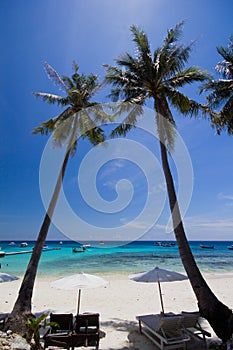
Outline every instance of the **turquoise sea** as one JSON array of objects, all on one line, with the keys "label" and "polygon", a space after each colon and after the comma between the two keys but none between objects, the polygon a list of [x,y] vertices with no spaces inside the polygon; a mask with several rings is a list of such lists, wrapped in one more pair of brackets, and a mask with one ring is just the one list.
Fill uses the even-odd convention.
[{"label": "turquoise sea", "polygon": [[[46,244],[49,249],[43,251],[39,267],[38,276],[54,276],[58,277],[79,272],[96,273],[100,274],[117,273],[130,273],[149,270],[157,266],[161,268],[170,269],[180,272],[184,272],[183,266],[180,259],[177,244],[168,247],[155,245],[155,242],[149,241],[138,241],[115,247],[112,246],[111,242],[98,243],[86,242],[90,244],[83,253],[73,253],[72,247],[79,247],[78,242],[66,241],[61,242],[55,241],[47,241]],[[227,247],[233,244],[233,242],[219,241],[203,242],[205,241],[191,241],[189,243],[199,268],[203,273],[210,272],[222,273],[233,272],[233,250],[229,250]],[[10,246],[8,241],[0,242],[1,252],[6,252],[5,256],[0,258],[1,272],[6,272],[20,276],[24,274],[31,253],[12,255],[7,254],[14,252],[21,252],[27,250],[32,250],[35,242],[28,241],[28,246],[23,248],[19,246],[21,242],[15,241],[15,245]],[[215,249],[206,249],[200,248],[200,244],[209,245],[213,245]]]}]

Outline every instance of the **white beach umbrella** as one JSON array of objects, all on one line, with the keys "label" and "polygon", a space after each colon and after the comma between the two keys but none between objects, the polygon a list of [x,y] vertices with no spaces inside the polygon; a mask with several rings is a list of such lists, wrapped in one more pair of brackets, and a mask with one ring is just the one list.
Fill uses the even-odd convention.
[{"label": "white beach umbrella", "polygon": [[99,287],[104,286],[105,286],[109,283],[106,280],[100,277],[94,275],[88,274],[82,272],[77,274],[68,276],[57,280],[51,283],[51,286],[58,289],[67,290],[78,290],[78,300],[77,313],[78,315],[80,310],[81,290],[83,289],[87,289]]},{"label": "white beach umbrella", "polygon": [[188,279],[188,277],[182,274],[176,272],[163,269],[157,267],[147,272],[136,273],[138,274],[132,274],[128,276],[131,280],[133,280],[137,282],[152,283],[158,283],[159,293],[161,304],[163,314],[164,312],[164,307],[162,295],[160,282],[165,282],[180,281]]},{"label": "white beach umbrella", "polygon": [[13,281],[14,280],[18,280],[19,278],[19,277],[5,273],[0,273],[0,283]]}]

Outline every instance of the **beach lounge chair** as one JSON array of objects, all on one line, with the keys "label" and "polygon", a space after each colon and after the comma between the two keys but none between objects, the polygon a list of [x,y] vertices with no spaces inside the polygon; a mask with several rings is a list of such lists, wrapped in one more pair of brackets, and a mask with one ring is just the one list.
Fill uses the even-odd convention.
[{"label": "beach lounge chair", "polygon": [[72,345],[72,335],[67,333],[66,334],[62,333],[57,333],[51,334],[53,333],[49,334],[45,337],[44,338],[44,349],[45,349],[50,346],[57,347],[55,348],[60,347],[64,349],[70,350],[70,349]]},{"label": "beach lounge chair", "polygon": [[204,329],[203,328],[201,324],[202,320],[199,312],[188,312],[182,311],[181,314],[183,317],[182,324],[187,334],[188,334],[193,338],[199,339],[204,341],[207,348],[206,336],[207,337],[211,337],[211,334]]},{"label": "beach lounge chair", "polygon": [[61,314],[51,313],[50,316],[50,322],[55,322],[58,326],[56,327],[51,325],[50,327],[43,337],[44,341],[44,349],[45,349],[49,346],[55,346],[62,347],[68,349],[71,347],[71,333],[73,330],[73,315],[72,313],[68,314]]},{"label": "beach lounge chair", "polygon": [[190,339],[189,335],[184,332],[181,322],[183,317],[178,315],[170,316],[155,315],[145,315],[136,317],[139,322],[139,327],[140,333],[145,335],[148,338],[158,347],[162,350],[169,349],[176,349],[181,348],[186,349],[186,344]]},{"label": "beach lounge chair", "polygon": [[98,349],[99,345],[100,332],[99,327],[99,314],[97,313],[88,313],[84,314],[78,314],[75,319],[75,322],[74,331],[72,335],[72,349],[73,349],[79,345],[81,337],[79,336],[84,337],[84,346],[88,347],[91,346],[95,346],[96,349]]}]

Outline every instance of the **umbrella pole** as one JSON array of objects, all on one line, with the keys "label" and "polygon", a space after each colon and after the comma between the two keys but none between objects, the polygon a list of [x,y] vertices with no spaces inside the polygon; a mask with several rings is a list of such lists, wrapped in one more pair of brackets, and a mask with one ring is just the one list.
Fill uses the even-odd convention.
[{"label": "umbrella pole", "polygon": [[78,294],[78,303],[77,310],[77,314],[79,314],[80,308],[81,293],[81,289],[79,289]]},{"label": "umbrella pole", "polygon": [[164,307],[163,303],[162,294],[161,288],[160,281],[158,281],[158,285],[160,298],[162,310],[162,314],[164,314]]}]

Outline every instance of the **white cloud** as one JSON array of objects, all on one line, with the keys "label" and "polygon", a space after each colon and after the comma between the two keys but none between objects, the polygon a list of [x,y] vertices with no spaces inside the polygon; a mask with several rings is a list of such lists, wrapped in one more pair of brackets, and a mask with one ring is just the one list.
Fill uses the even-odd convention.
[{"label": "white cloud", "polygon": [[216,229],[221,228],[233,228],[233,220],[232,218],[222,219],[207,218],[199,217],[188,217],[184,219],[185,223],[185,226],[188,227],[195,227]]},{"label": "white cloud", "polygon": [[226,195],[222,193],[219,193],[217,197],[218,199],[223,200],[223,199],[232,200],[233,202],[233,195]]}]

